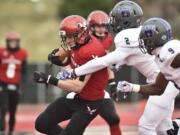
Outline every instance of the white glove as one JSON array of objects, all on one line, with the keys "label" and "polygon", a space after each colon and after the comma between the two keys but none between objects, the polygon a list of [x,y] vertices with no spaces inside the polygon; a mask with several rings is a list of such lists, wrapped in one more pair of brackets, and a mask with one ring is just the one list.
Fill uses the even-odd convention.
[{"label": "white glove", "polygon": [[65,70],[58,72],[58,75],[57,73],[56,78],[60,80],[73,79],[76,77],[73,71],[74,70],[66,70],[65,68]]},{"label": "white glove", "polygon": [[140,88],[140,85],[133,84],[126,81],[119,81],[117,87],[117,92],[126,92],[124,93],[133,92],[139,92]]}]

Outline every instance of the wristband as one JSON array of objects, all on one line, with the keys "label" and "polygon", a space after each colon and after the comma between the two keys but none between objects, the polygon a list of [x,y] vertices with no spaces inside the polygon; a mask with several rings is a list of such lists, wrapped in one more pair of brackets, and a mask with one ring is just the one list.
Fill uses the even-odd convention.
[{"label": "wristband", "polygon": [[116,83],[115,79],[110,79],[108,82],[109,85],[116,85]]},{"label": "wristband", "polygon": [[57,78],[53,77],[50,75],[49,74],[47,81],[47,83],[57,86],[58,85],[58,81],[59,81]]},{"label": "wristband", "polygon": [[136,84],[133,84],[133,89],[131,90],[137,93],[140,91],[140,85]]},{"label": "wristband", "polygon": [[75,69],[73,69],[72,72],[72,77],[74,78],[78,77],[77,76],[75,72]]}]

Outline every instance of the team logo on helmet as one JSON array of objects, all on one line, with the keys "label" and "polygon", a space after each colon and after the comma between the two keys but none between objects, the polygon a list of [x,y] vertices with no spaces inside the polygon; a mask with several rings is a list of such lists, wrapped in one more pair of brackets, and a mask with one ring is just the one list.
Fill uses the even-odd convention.
[{"label": "team logo on helmet", "polygon": [[[61,45],[63,48],[67,50],[75,48],[78,46],[78,47],[86,43],[88,38],[89,38],[89,34],[86,23],[86,20],[82,17],[78,15],[72,15],[67,17],[60,23],[59,34],[61,41],[62,44]],[[67,39],[70,39],[68,38],[75,39],[72,41],[67,43]]]}]

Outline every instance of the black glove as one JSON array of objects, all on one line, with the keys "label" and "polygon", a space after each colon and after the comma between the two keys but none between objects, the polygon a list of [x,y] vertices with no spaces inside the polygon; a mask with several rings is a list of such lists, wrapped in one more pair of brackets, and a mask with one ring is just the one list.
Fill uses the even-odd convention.
[{"label": "black glove", "polygon": [[117,102],[121,99],[118,98],[120,97],[116,91],[116,89],[117,85],[115,80],[114,79],[110,79],[109,82],[109,89],[111,98]]},{"label": "black glove", "polygon": [[53,77],[50,75],[46,75],[46,74],[41,72],[35,71],[33,75],[34,79],[37,83],[41,83],[50,84],[57,86],[58,85],[58,81],[59,81],[57,78]]},{"label": "black glove", "polygon": [[34,79],[37,83],[47,83],[48,77],[46,74],[41,72],[35,71],[33,75]]},{"label": "black glove", "polygon": [[55,55],[59,50],[59,48],[56,49],[55,49],[49,54],[48,55],[48,61],[49,61],[53,64],[57,65],[58,66],[63,66],[63,65],[62,61],[59,60],[59,56],[55,56]]}]

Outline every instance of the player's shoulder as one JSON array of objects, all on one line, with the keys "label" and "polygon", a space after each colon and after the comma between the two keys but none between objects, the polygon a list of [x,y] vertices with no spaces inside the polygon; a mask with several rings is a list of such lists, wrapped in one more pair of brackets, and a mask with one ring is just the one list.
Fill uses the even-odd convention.
[{"label": "player's shoulder", "polygon": [[111,46],[113,42],[113,36],[112,35],[108,33],[106,37],[107,42],[108,42]]},{"label": "player's shoulder", "polygon": [[105,54],[105,50],[103,46],[100,42],[99,40],[94,37],[91,37],[91,40],[85,45],[81,48],[81,52],[83,55],[84,56],[88,57],[94,55],[103,56]]},{"label": "player's shoulder", "polygon": [[0,50],[6,50],[6,47],[0,47]]},{"label": "player's shoulder", "polygon": [[112,41],[113,39],[113,37],[109,32],[106,37],[107,40]]},{"label": "player's shoulder", "polygon": [[132,42],[136,41],[134,42],[138,41],[140,32],[142,27],[141,25],[140,27],[136,28],[132,28],[123,30],[118,33],[115,37],[114,40],[115,44],[119,43],[120,42],[124,42],[125,38],[129,38],[127,39]]},{"label": "player's shoulder", "polygon": [[4,52],[5,50],[6,52],[6,48],[4,47],[0,47],[0,53]]},{"label": "player's shoulder", "polygon": [[23,48],[20,48],[19,53],[25,57],[29,56],[28,55],[28,53],[27,49]]},{"label": "player's shoulder", "polygon": [[178,40],[172,40],[168,42],[164,45],[163,46],[161,49],[159,54],[161,58],[167,59],[172,56],[176,54],[176,53],[180,53],[180,41]]},{"label": "player's shoulder", "polygon": [[0,51],[1,51],[5,48],[2,47],[0,47]]}]

